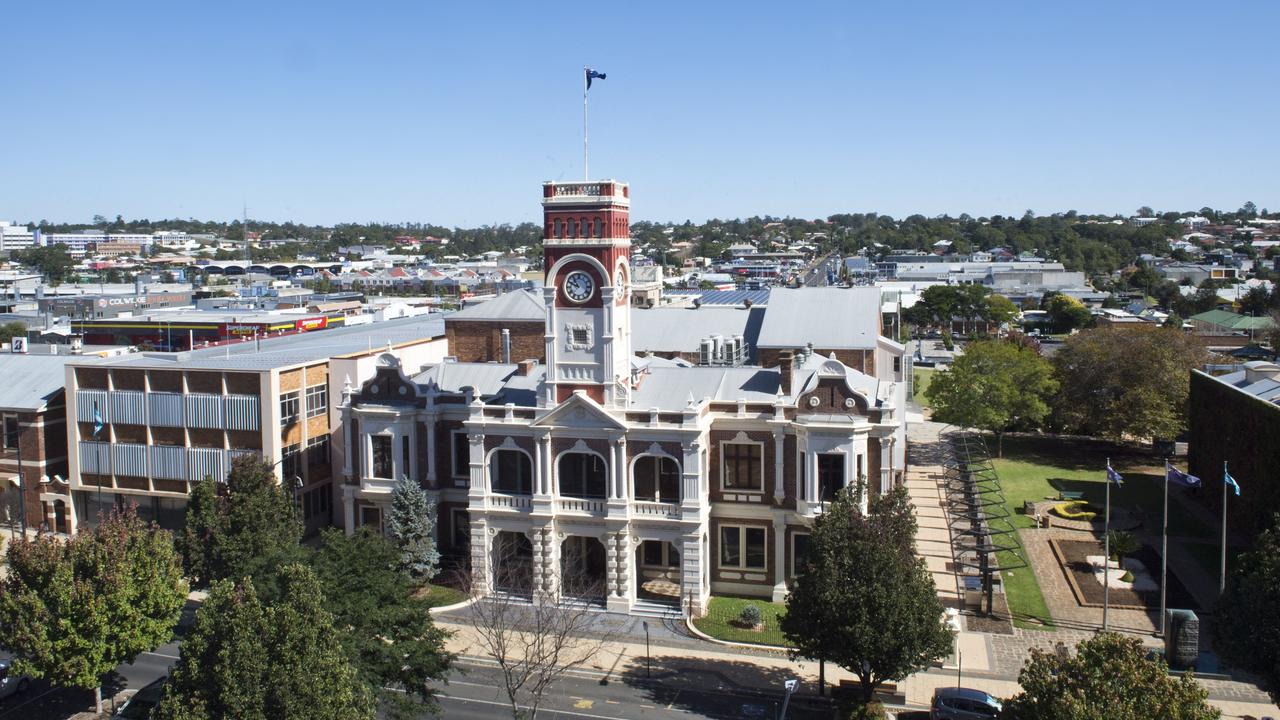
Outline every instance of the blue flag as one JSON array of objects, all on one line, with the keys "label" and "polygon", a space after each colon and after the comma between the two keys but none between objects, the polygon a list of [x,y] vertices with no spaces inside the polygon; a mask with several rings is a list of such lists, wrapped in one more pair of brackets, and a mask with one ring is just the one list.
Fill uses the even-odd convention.
[{"label": "blue flag", "polygon": [[1119,486],[1123,484],[1123,476],[1117,472],[1108,464],[1106,471],[1108,481],[1112,482]]},{"label": "blue flag", "polygon": [[584,68],[586,80],[587,89],[590,89],[593,79],[599,79],[603,80],[607,78],[605,73],[598,72],[589,68]]},{"label": "blue flag", "polygon": [[1228,472],[1224,470],[1223,482],[1233,488],[1235,496],[1240,496],[1241,492],[1240,487],[1234,478]]},{"label": "blue flag", "polygon": [[93,435],[96,437],[104,427],[104,422],[97,403],[94,403],[93,408],[93,418],[94,424]]},{"label": "blue flag", "polygon": [[1167,465],[1166,479],[1170,482],[1189,488],[1201,487],[1201,480],[1196,476],[1181,472],[1171,465]]}]

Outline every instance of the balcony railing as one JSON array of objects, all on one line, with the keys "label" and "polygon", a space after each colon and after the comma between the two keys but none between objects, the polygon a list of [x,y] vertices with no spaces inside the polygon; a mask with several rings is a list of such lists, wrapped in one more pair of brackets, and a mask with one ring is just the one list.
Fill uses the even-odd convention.
[{"label": "balcony railing", "polygon": [[632,511],[634,515],[647,518],[680,519],[680,509],[678,503],[673,503],[646,501],[632,501]]},{"label": "balcony railing", "polygon": [[520,511],[529,511],[532,506],[532,500],[530,496],[522,495],[513,495],[494,493],[489,495],[489,506],[493,508],[508,509]]},{"label": "balcony railing", "polygon": [[228,450],[217,448],[192,448],[181,446],[151,445],[81,441],[78,450],[81,474],[110,475],[175,480],[198,481],[209,475],[219,481],[224,481],[234,459],[243,455],[258,455],[257,451],[240,449]]},{"label": "balcony railing", "polygon": [[593,515],[603,515],[606,511],[606,501],[602,499],[574,498],[561,497],[557,499],[557,509],[562,512],[583,513]]}]

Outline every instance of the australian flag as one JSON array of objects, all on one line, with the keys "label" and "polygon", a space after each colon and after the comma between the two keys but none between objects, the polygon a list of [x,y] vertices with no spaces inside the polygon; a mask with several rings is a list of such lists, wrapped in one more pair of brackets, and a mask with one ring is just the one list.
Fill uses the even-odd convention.
[{"label": "australian flag", "polygon": [[94,423],[93,436],[97,437],[105,425],[97,403],[93,403],[93,421]]},{"label": "australian flag", "polygon": [[1171,465],[1167,465],[1166,481],[1185,487],[1192,488],[1197,488],[1201,486],[1201,480],[1196,476],[1186,473],[1180,471]]},{"label": "australian flag", "polygon": [[606,74],[589,68],[584,68],[587,89],[590,89],[593,79],[598,79],[602,80],[606,79]]}]

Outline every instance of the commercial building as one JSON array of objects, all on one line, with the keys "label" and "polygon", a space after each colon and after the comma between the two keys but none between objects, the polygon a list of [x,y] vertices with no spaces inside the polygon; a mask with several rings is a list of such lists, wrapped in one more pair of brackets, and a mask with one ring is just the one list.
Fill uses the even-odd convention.
[{"label": "commercial building", "polygon": [[142,515],[172,529],[181,525],[190,485],[208,475],[222,480],[237,455],[260,454],[297,493],[308,529],[330,524],[334,497],[331,470],[335,436],[341,436],[336,401],[347,387],[371,376],[376,358],[385,355],[413,369],[442,361],[446,350],[439,318],[413,318],[186,352],[146,352],[105,359],[78,359],[67,362],[65,376],[67,405],[72,411],[66,435],[72,505],[68,524],[72,530],[116,505],[134,501]]},{"label": "commercial building", "polygon": [[54,532],[68,532],[70,528],[66,419],[63,387],[66,363],[83,358],[66,355],[0,353],[0,376],[8,379],[0,386],[0,490],[3,494],[0,510],[4,524],[16,528],[24,518],[29,528],[45,527]]},{"label": "commercial building", "polygon": [[16,224],[6,221],[0,221],[0,252],[8,252],[32,248],[36,243],[36,233],[25,225]]},{"label": "commercial building", "polygon": [[[359,526],[383,527],[396,480],[405,476],[419,481],[436,502],[442,551],[469,569],[481,587],[521,594],[571,594],[616,611],[669,613],[682,604],[695,615],[704,611],[711,592],[782,599],[807,548],[811,524],[841,489],[850,487],[861,503],[901,482],[905,466],[906,383],[901,346],[881,336],[881,300],[876,290],[795,291],[788,301],[773,290],[760,334],[761,364],[730,363],[691,367],[686,361],[634,356],[634,319],[647,311],[631,308],[629,186],[608,181],[543,184],[542,360],[528,359],[514,349],[473,362],[446,362],[424,370],[390,356],[380,358],[375,375],[343,399],[343,523],[350,532]],[[799,318],[808,300],[811,318]],[[494,352],[488,340],[477,354]],[[831,347],[829,357],[812,349]]]}]

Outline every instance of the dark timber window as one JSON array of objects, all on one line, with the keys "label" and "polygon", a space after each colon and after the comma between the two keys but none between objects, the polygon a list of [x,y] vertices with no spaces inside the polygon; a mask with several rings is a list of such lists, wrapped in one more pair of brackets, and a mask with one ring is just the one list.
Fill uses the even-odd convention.
[{"label": "dark timber window", "polygon": [[844,485],[844,455],[836,453],[824,453],[817,456],[818,468],[819,499],[825,501],[833,501],[837,493]]},{"label": "dark timber window", "polygon": [[532,493],[532,466],[528,455],[520,450],[496,450],[490,458],[490,467],[491,489],[496,492],[527,495]]},{"label": "dark timber window", "polygon": [[635,499],[645,501],[676,502],[680,501],[680,474],[679,465],[671,458],[649,455],[636,459],[634,467],[634,491]]},{"label": "dark timber window", "polygon": [[723,568],[755,570],[764,570],[766,566],[766,533],[764,528],[744,526],[720,526],[720,565]]},{"label": "dark timber window", "polygon": [[394,479],[393,470],[393,453],[391,436],[383,435],[375,435],[371,437],[373,468],[373,477]]},{"label": "dark timber window", "polygon": [[452,472],[455,477],[467,477],[469,474],[470,456],[470,449],[468,437],[464,430],[452,434]]},{"label": "dark timber window", "polygon": [[722,445],[723,461],[723,487],[727,490],[748,490],[763,491],[761,464],[762,460],[761,445],[742,443],[726,443]]},{"label": "dark timber window", "polygon": [[605,462],[597,455],[590,453],[564,453],[559,460],[559,490],[561,495],[569,497],[594,498],[605,498],[607,493],[607,470]]},{"label": "dark timber window", "polygon": [[810,535],[806,533],[797,533],[792,536],[792,564],[791,573],[792,577],[798,575],[806,562],[808,557],[810,546]]}]

